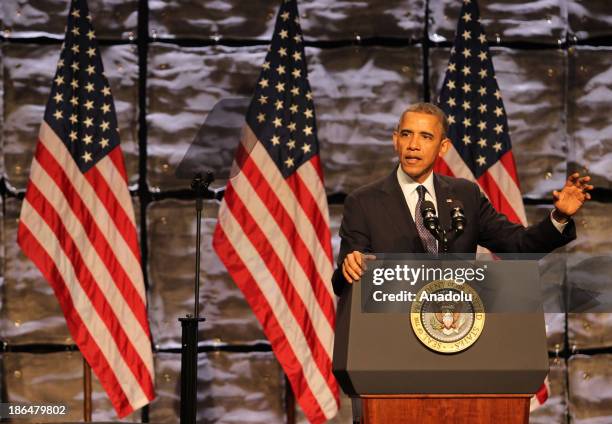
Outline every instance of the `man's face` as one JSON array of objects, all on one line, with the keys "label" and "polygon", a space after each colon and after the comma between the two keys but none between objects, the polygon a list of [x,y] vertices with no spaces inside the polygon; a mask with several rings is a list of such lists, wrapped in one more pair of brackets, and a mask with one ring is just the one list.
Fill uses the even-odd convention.
[{"label": "man's face", "polygon": [[432,170],[437,157],[444,155],[450,146],[450,140],[442,135],[442,125],[436,116],[429,114],[417,112],[407,112],[404,115],[397,130],[393,134],[393,139],[395,150],[398,154],[402,170],[414,180],[420,183],[424,182]]}]

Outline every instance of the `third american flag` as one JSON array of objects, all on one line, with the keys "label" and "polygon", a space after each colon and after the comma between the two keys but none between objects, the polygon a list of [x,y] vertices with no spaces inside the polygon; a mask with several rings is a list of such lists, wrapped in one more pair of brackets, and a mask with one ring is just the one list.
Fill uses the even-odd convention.
[{"label": "third american flag", "polygon": [[[484,29],[479,20],[478,4],[476,0],[464,0],[459,17],[455,39],[438,103],[447,115],[449,120],[449,137],[452,141],[452,146],[444,157],[436,163],[435,172],[461,177],[477,182],[496,210],[506,215],[511,222],[527,225],[526,217],[510,139],[506,114],[501,93],[495,77],[493,65]],[[549,395],[546,381],[533,398],[531,404],[531,410],[543,403]]]},{"label": "third american flag", "polygon": [[436,172],[476,181],[496,209],[507,216],[510,221],[526,225],[526,218],[508,130],[507,119],[500,90],[497,83],[485,33],[479,21],[479,14],[476,0],[464,0],[459,19],[455,40],[438,103],[447,115],[449,120],[449,137],[452,141],[451,149],[436,165]]}]

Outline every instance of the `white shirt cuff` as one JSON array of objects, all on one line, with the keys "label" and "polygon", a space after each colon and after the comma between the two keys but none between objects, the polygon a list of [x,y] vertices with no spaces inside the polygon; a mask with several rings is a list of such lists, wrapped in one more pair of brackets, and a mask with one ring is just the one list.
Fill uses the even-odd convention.
[{"label": "white shirt cuff", "polygon": [[550,214],[550,219],[554,227],[561,233],[562,233],[569,222],[569,220],[564,223],[560,223],[554,219],[552,215],[552,210]]}]

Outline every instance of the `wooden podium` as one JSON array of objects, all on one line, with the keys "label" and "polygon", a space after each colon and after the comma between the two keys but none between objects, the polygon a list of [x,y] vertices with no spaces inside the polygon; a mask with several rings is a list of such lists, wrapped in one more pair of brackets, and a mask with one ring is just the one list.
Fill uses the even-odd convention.
[{"label": "wooden podium", "polygon": [[361,424],[388,424],[392,423],[413,424],[465,423],[476,424],[528,424],[530,395],[363,395]]},{"label": "wooden podium", "polygon": [[[359,282],[346,289],[338,302],[333,364],[334,373],[344,392],[353,398],[361,398],[361,423],[370,424],[416,423],[447,424],[528,424],[530,398],[540,387],[548,371],[548,362],[544,318],[541,302],[538,307],[526,297],[542,302],[537,292],[540,288],[537,261],[497,261],[488,264],[486,285],[488,306],[484,298],[486,318],[482,333],[476,342],[465,350],[452,354],[442,354],[429,349],[418,340],[411,327],[409,312],[371,313],[362,302],[369,294],[367,287],[369,275],[376,264],[372,265]],[[405,260],[400,263],[418,267],[423,261]]]}]

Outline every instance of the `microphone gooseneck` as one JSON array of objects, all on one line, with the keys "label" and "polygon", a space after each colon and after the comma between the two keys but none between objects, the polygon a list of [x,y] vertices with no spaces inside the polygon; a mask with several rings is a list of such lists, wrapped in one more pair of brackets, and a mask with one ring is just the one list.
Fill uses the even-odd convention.
[{"label": "microphone gooseneck", "polygon": [[464,213],[463,206],[462,202],[455,200],[452,205],[451,212],[451,224],[452,228],[455,232],[459,234],[464,231],[466,222],[466,218]]}]

